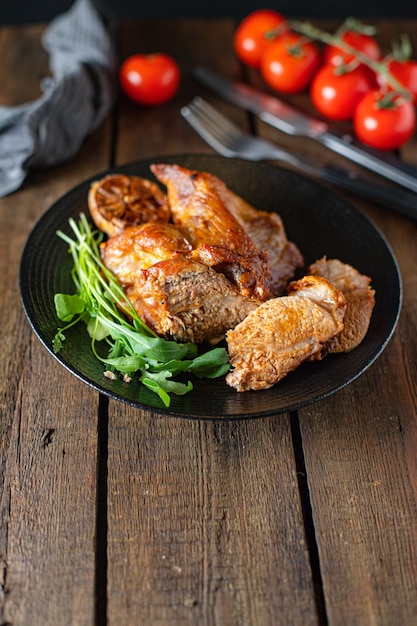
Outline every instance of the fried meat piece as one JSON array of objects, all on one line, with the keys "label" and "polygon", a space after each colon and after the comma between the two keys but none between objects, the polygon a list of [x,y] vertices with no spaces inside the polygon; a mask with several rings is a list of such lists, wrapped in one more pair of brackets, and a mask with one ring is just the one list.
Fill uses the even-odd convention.
[{"label": "fried meat piece", "polygon": [[227,384],[239,391],[257,390],[270,388],[306,360],[320,359],[323,345],[343,330],[343,318],[346,305],[344,295],[323,277],[307,276],[290,284],[288,296],[272,299],[262,304],[233,329],[227,332],[226,337],[232,369],[226,377]]},{"label": "fried meat piece", "polygon": [[288,240],[281,217],[277,213],[258,210],[252,206],[228,188],[223,181],[211,174],[212,181],[223,203],[236,219],[243,227],[258,249],[268,252],[268,263],[272,277],[270,288],[272,298],[283,294],[289,282],[294,276],[295,270],[302,267],[304,263],[303,256],[297,245]]},{"label": "fried meat piece", "polygon": [[344,329],[339,335],[331,339],[325,346],[326,351],[332,353],[347,352],[358,346],[362,341],[368,330],[375,302],[375,292],[370,285],[371,280],[368,276],[361,274],[353,267],[336,259],[329,260],[325,256],[310,266],[309,271],[312,275],[325,277],[338,289],[344,294],[346,301],[346,310],[344,318]]},{"label": "fried meat piece", "polygon": [[106,267],[111,270],[123,285],[135,282],[138,271],[148,268],[157,262],[178,256],[190,254],[192,249],[191,245],[180,231],[173,224],[165,223],[148,223],[127,228],[121,233],[109,239],[100,246],[101,257]]},{"label": "fried meat piece", "polygon": [[223,274],[238,287],[240,293],[246,297],[264,300],[270,297],[271,276],[268,263],[267,253],[256,246],[244,228],[227,208],[217,192],[217,186],[213,181],[213,176],[204,172],[193,171],[177,165],[165,164],[152,164],[151,171],[167,188],[168,198],[174,223],[181,229],[194,248],[193,258]]},{"label": "fried meat piece", "polygon": [[102,244],[100,250],[102,259],[107,268],[117,277],[141,319],[157,333],[167,338],[179,341],[216,342],[223,338],[227,330],[237,324],[250,312],[259,305],[260,301],[250,300],[241,295],[238,290],[225,276],[190,258],[193,247],[174,224],[149,223],[127,229]]},{"label": "fried meat piece", "polygon": [[180,255],[157,263],[146,270],[137,272],[136,281],[126,288],[125,292],[141,319],[160,336],[178,341],[192,341],[198,343],[205,342],[216,343],[223,338],[227,330],[235,326],[261,303],[242,297],[235,286],[231,284],[225,276],[198,262]]}]

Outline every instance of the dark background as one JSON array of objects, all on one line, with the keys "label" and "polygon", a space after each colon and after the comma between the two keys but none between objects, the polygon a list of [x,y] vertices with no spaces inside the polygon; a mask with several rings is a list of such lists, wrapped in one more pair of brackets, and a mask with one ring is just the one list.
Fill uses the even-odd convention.
[{"label": "dark background", "polygon": [[[273,8],[288,17],[311,18],[344,18],[350,16],[365,18],[369,20],[373,18],[417,18],[417,0],[285,0],[265,2],[260,0],[184,0],[99,0],[98,4],[108,9],[115,18],[142,17],[233,17],[240,19],[252,10],[260,8]],[[0,0],[0,24],[22,24],[48,21],[56,15],[68,9],[72,4],[72,0]]]}]

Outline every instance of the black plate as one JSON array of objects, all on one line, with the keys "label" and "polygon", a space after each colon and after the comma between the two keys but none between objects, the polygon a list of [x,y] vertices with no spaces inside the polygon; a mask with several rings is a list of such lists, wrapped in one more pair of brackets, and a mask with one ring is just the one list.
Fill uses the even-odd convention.
[{"label": "black plate", "polygon": [[154,162],[171,162],[199,170],[208,171],[221,177],[229,187],[259,209],[278,212],[282,216],[289,238],[297,243],[304,255],[306,266],[324,255],[349,263],[372,278],[372,285],[376,291],[376,302],[369,330],[362,344],[350,353],[327,356],[323,361],[305,363],[270,390],[239,393],[227,386],[224,380],[193,380],[194,390],[185,396],[173,396],[170,408],[165,408],[159,398],[136,381],[126,384],[121,381],[111,381],[103,376],[103,365],[92,355],[89,338],[83,326],[78,326],[68,333],[64,347],[58,355],[53,354],[52,340],[60,323],[55,314],[53,299],[56,292],[74,292],[70,274],[71,260],[65,243],[55,235],[58,229],[71,233],[67,222],[70,217],[78,218],[80,211],[88,214],[87,193],[92,179],[79,185],[56,202],[41,218],[30,235],[22,255],[20,271],[20,290],[24,309],[34,331],[51,354],[76,376],[94,388],[110,397],[140,408],[150,408],[162,414],[192,418],[242,418],[267,416],[293,410],[329,396],[354,380],[372,364],[385,348],[397,324],[402,298],[401,279],[395,258],[385,239],[365,216],[339,196],[320,185],[292,172],[270,165],[212,156],[189,155],[158,158],[129,164],[111,171],[153,178],[148,166]]}]

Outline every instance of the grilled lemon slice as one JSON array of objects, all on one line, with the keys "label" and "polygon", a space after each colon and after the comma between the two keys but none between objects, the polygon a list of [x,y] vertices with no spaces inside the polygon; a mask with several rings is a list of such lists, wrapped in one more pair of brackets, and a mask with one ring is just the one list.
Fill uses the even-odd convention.
[{"label": "grilled lemon slice", "polygon": [[103,231],[110,237],[120,233],[128,226],[134,226],[149,222],[168,222],[170,218],[170,211],[166,195],[162,191],[157,184],[149,180],[139,177],[120,174],[112,174],[92,183],[88,196],[88,203],[91,216],[97,227]]}]

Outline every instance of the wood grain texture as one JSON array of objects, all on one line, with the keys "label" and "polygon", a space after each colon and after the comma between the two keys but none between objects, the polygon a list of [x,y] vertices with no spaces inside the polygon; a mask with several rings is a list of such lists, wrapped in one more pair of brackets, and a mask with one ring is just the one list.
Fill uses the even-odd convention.
[{"label": "wood grain texture", "polygon": [[[2,297],[0,301],[2,337],[0,395],[0,474],[1,478],[0,555],[0,623],[25,626],[29,624],[92,626],[95,610],[95,586],[97,434],[97,395],[67,372],[50,357],[32,332],[22,310],[18,287],[19,260],[30,229],[55,200],[94,171],[108,166],[105,155],[110,153],[108,140],[109,124],[87,141],[75,162],[30,174],[20,191],[0,200],[0,276]],[[47,58],[40,44],[41,27],[1,31],[0,44],[2,50],[1,78],[3,103],[11,105],[34,100],[39,96],[39,79],[48,74]]]},{"label": "wood grain texture", "polygon": [[[20,306],[18,286],[19,258],[31,228],[54,201],[85,178],[135,159],[192,152],[212,152],[180,116],[179,109],[195,95],[204,96],[240,123],[250,127],[249,116],[205,91],[191,76],[198,62],[236,77],[244,76],[231,48],[232,20],[166,20],[123,23],[120,35],[122,57],[136,51],[166,51],[179,59],[184,77],[177,97],[160,108],[138,107],[122,96],[112,117],[85,142],[76,158],[62,165],[31,173],[19,191],[0,201],[0,322],[2,346],[0,357],[0,626],[35,626],[288,626],[392,626],[417,624],[417,334],[416,222],[366,202],[350,199],[374,221],[395,251],[404,281],[403,307],[397,330],[383,354],[360,378],[332,397],[295,413],[255,421],[203,422],[162,417],[112,400],[107,402],[56,363],[33,334]],[[39,79],[49,72],[39,41],[43,27],[0,29],[0,104],[18,104],[39,96]],[[379,29],[385,50],[401,32],[409,32],[416,51],[417,22],[383,22]],[[404,159],[417,165],[417,137],[400,150]],[[298,141],[296,146],[321,161],[326,151]],[[255,125],[261,134],[278,142],[279,135],[264,124]],[[305,93],[295,100],[310,107]]]},{"label": "wood grain texture", "polygon": [[314,411],[302,411],[301,420],[307,471],[310,489],[328,618],[331,624],[413,624],[417,614],[417,555],[415,473],[415,453],[410,454],[410,445],[416,444],[415,422],[410,425],[410,408],[405,400],[397,397],[395,410],[388,408],[387,395],[399,393],[394,384],[386,383],[386,390],[367,402],[365,396],[373,386],[381,386],[370,370],[350,392],[341,391],[345,409],[341,410],[335,398],[316,407]]},{"label": "wood grain texture", "polygon": [[347,389],[327,401],[300,413],[307,469],[312,481],[310,487],[328,613],[332,624],[369,624],[414,623],[417,615],[417,465],[415,451],[417,447],[416,311],[412,303],[417,286],[414,272],[408,270],[417,263],[415,242],[416,225],[406,218],[375,214],[396,254],[403,280],[404,298],[399,324],[392,340],[376,364]]},{"label": "wood grain texture", "polygon": [[47,53],[40,44],[40,38],[45,28],[43,24],[28,27],[14,28],[1,28],[0,33],[0,53],[2,61],[0,68],[0,104],[6,106],[21,104],[39,97],[42,93],[40,84],[41,80],[50,74]]},{"label": "wood grain texture", "polygon": [[[20,381],[20,392],[14,412],[13,424],[7,454],[2,498],[3,528],[5,532],[2,548],[2,576],[5,593],[1,606],[4,623],[17,624],[76,624],[91,626],[94,616],[96,457],[97,442],[96,429],[97,409],[95,397],[78,382],[69,384],[61,369],[43,350],[35,366],[25,370]],[[32,337],[29,352],[41,349],[36,339]],[[34,390],[29,396],[24,391],[28,386]],[[51,384],[53,388],[53,401],[51,397]]]},{"label": "wood grain texture", "polygon": [[[386,237],[397,258],[403,282],[403,305],[396,332],[386,350],[366,373],[346,389],[326,401],[300,412],[301,429],[322,573],[327,613],[330,624],[344,625],[393,624],[413,624],[417,622],[417,408],[417,311],[414,303],[417,286],[416,273],[410,269],[417,265],[416,241],[417,229],[415,222],[356,199],[355,203],[370,216]],[[384,23],[378,28],[385,51],[389,50],[389,43],[403,32],[409,32],[415,49],[417,31],[402,23]],[[417,153],[417,140],[415,136],[401,151],[405,160],[413,162]]]},{"label": "wood grain texture", "polygon": [[304,534],[288,419],[284,416],[263,420],[233,423],[199,422],[158,417],[135,410],[121,411],[118,404],[111,407],[109,433],[109,540],[108,623],[132,625],[174,624],[233,625],[245,624],[276,625],[284,614],[286,624],[317,624],[310,568]]}]

